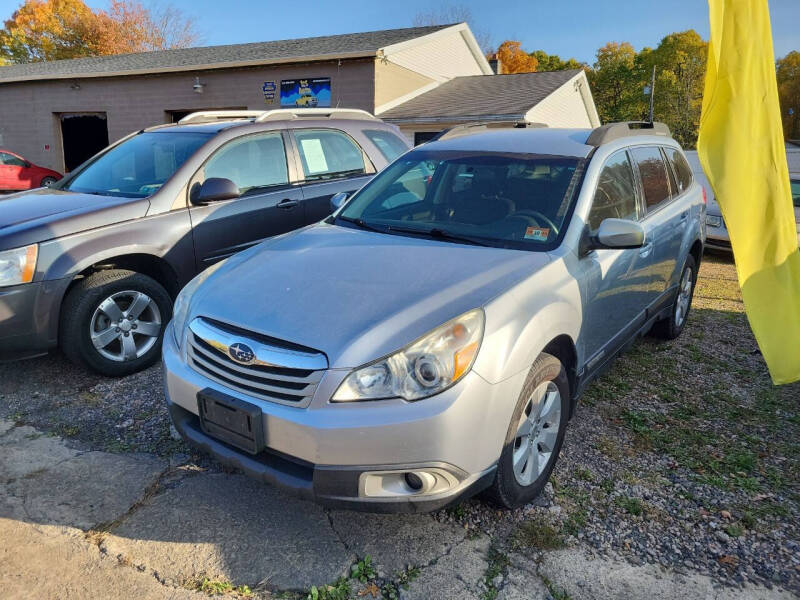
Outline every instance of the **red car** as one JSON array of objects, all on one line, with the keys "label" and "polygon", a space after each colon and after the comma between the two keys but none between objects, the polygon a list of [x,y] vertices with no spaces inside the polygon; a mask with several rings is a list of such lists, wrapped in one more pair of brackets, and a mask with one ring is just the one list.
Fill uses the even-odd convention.
[{"label": "red car", "polygon": [[51,185],[63,177],[56,171],[35,165],[18,155],[12,152],[0,149],[0,190],[9,191],[27,190]]}]

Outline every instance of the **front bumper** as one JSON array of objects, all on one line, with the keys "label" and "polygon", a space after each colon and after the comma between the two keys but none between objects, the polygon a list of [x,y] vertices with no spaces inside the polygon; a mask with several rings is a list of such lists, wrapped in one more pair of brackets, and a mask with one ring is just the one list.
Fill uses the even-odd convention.
[{"label": "front bumper", "polygon": [[[399,400],[335,403],[327,401],[349,371],[332,369],[326,372],[309,406],[305,408],[281,405],[259,400],[212,382],[188,366],[176,345],[170,323],[164,336],[163,355],[166,399],[174,425],[187,441],[216,457],[222,463],[239,468],[247,474],[325,505],[378,512],[422,512],[437,509],[474,494],[491,483],[511,416],[526,372],[493,386],[472,371],[453,387],[433,397],[415,402]],[[199,425],[197,393],[206,388],[212,388],[259,406],[262,411],[267,449],[255,457],[204,434]],[[363,472],[422,469],[426,467],[441,467],[458,474],[459,483],[438,494],[383,497],[364,496],[359,481]]]},{"label": "front bumper", "polygon": [[44,281],[0,288],[0,360],[16,359],[43,353],[57,344],[58,332],[59,311],[62,298],[71,279]]}]

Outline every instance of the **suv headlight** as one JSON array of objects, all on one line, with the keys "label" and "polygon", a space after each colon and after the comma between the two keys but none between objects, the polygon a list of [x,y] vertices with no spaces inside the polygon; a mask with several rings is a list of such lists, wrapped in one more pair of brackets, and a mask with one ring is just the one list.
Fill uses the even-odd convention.
[{"label": "suv headlight", "polygon": [[344,380],[332,398],[334,402],[382,399],[399,397],[409,400],[418,400],[438,393],[453,385],[471,369],[481,344],[484,328],[484,312],[476,308],[438,327],[408,346],[389,356],[355,370]]},{"label": "suv headlight", "polygon": [[182,345],[183,333],[190,303],[191,298],[200,285],[227,261],[220,261],[205,270],[193,278],[179,293],[174,303],[172,320],[174,337],[179,349]]},{"label": "suv headlight", "polygon": [[15,285],[32,282],[35,273],[38,254],[38,244],[33,244],[28,246],[4,251],[0,252],[0,287]]}]

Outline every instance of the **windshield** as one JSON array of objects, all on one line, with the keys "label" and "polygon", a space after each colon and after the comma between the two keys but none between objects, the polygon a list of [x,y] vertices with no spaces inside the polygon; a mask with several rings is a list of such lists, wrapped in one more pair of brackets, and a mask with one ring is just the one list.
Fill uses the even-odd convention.
[{"label": "windshield", "polygon": [[392,233],[431,236],[451,241],[522,249],[545,250],[557,245],[560,232],[565,228],[584,161],[580,158],[514,154],[414,151],[399,160],[378,175],[351,200],[337,217],[337,223]]},{"label": "windshield", "polygon": [[192,132],[161,132],[154,131],[139,134],[114,147],[89,164],[63,185],[61,189],[85,193],[127,197],[148,197],[155,193],[198,148],[210,138],[212,134]]}]

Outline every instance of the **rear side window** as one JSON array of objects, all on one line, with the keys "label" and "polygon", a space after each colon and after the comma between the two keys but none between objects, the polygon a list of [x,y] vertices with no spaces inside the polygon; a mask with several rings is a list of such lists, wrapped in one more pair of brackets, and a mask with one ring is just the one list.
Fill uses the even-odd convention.
[{"label": "rear side window", "polygon": [[238,186],[242,194],[253,193],[260,189],[288,183],[288,174],[284,144],[280,133],[269,133],[247,136],[228,143],[214,154],[204,167],[204,178],[216,177],[230,179]]},{"label": "rear side window", "polygon": [[22,159],[10,154],[0,152],[0,164],[3,164],[7,166],[17,166],[24,167],[25,163]]},{"label": "rear side window", "polygon": [[342,132],[331,130],[295,130],[293,134],[296,141],[306,180],[327,179],[357,175],[366,173],[363,151],[351,138]]},{"label": "rear side window", "polygon": [[673,167],[677,181],[678,193],[682,193],[691,185],[693,177],[691,169],[687,161],[682,152],[674,148],[665,147],[664,150]]},{"label": "rear side window", "polygon": [[592,233],[596,233],[602,221],[608,218],[615,218],[637,220],[638,214],[633,171],[627,152],[621,151],[611,156],[606,162],[601,172],[588,219],[588,224]]},{"label": "rear side window", "polygon": [[640,175],[647,211],[651,212],[670,199],[670,189],[667,171],[659,147],[638,147],[631,149],[632,156],[638,167]]},{"label": "rear side window", "polygon": [[408,150],[408,146],[397,136],[388,131],[380,130],[365,130],[363,132],[378,149],[387,161],[391,162]]},{"label": "rear side window", "polygon": [[791,192],[793,200],[794,207],[800,207],[800,179],[796,180],[791,180]]}]

